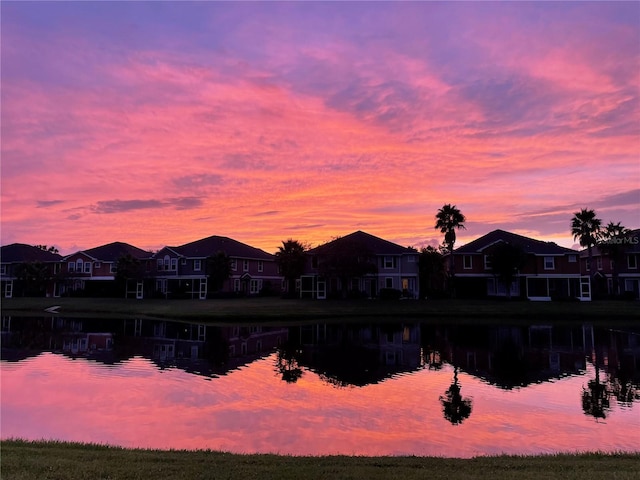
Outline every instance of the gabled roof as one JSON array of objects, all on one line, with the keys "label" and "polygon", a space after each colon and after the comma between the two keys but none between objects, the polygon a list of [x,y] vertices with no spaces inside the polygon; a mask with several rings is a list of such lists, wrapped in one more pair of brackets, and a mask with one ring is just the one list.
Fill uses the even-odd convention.
[{"label": "gabled roof", "polygon": [[454,254],[474,254],[481,253],[487,248],[497,243],[502,242],[509,243],[521,247],[525,253],[537,255],[556,255],[575,254],[579,253],[575,250],[560,246],[552,242],[547,242],[534,239],[502,230],[498,229],[493,231],[454,250]]},{"label": "gabled roof", "polygon": [[2,246],[0,250],[0,262],[5,263],[11,263],[32,262],[36,261],[43,262],[56,262],[61,260],[62,256],[58,254],[46,251],[34,246],[25,244],[16,243],[5,246]]},{"label": "gabled roof", "polygon": [[357,245],[367,250],[371,253],[377,255],[397,255],[415,253],[413,250],[375,236],[362,231],[357,231],[329,242],[309,250],[307,253],[312,254],[321,254],[325,251],[333,247],[342,243],[346,244]]},{"label": "gabled roof", "polygon": [[185,257],[196,258],[205,258],[215,254],[221,251],[225,252],[227,256],[232,257],[263,260],[273,260],[274,256],[262,250],[237,241],[227,237],[217,236],[211,236],[206,238],[175,247],[167,247],[176,252],[176,253]]},{"label": "gabled roof", "polygon": [[[81,253],[86,255],[97,261],[108,262],[115,262],[122,257],[128,255],[138,259],[146,259],[151,257],[152,253],[126,243],[120,242],[114,242],[89,249],[74,253],[73,255]],[[70,257],[70,255],[64,258]]]}]

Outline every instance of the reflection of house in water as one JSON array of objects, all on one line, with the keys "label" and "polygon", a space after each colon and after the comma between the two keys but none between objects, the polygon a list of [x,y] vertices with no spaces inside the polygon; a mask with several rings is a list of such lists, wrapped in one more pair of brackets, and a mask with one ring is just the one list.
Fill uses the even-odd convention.
[{"label": "reflection of house in water", "polygon": [[328,381],[341,386],[350,385],[360,386],[381,381],[396,374],[415,370],[420,367],[420,328],[417,324],[371,324],[367,325],[351,324],[325,324],[300,326],[291,329],[291,340],[300,344],[299,363],[318,373]]},{"label": "reflection of house in water", "polygon": [[108,364],[119,363],[136,356],[150,359],[161,368],[176,367],[192,373],[207,375],[223,374],[271,353],[288,338],[288,329],[283,327],[245,326],[214,326],[170,321],[131,319],[74,319],[61,317],[35,318],[13,318],[5,316],[2,320],[1,338],[2,342],[2,360],[13,359],[18,360],[47,351],[78,357],[84,357]]},{"label": "reflection of house in water", "polygon": [[555,379],[568,375],[580,374],[585,371],[587,357],[591,358],[596,348],[607,353],[601,356],[608,364],[633,363],[633,370],[637,371],[637,353],[633,356],[632,349],[619,347],[636,341],[637,335],[631,332],[600,328],[586,325],[562,326],[535,325],[531,326],[508,326],[456,325],[452,326],[428,326],[423,328],[423,341],[426,351],[436,352],[445,361],[466,372],[483,379],[502,388],[512,388]]},{"label": "reflection of house in water", "polygon": [[151,359],[162,368],[175,367],[191,372],[208,376],[224,374],[228,371],[247,364],[272,352],[277,347],[287,340],[288,329],[280,327],[268,327],[251,325],[243,326],[214,326],[202,324],[138,319],[129,319],[124,321],[122,332],[118,337],[118,348],[130,356],[137,355]]}]

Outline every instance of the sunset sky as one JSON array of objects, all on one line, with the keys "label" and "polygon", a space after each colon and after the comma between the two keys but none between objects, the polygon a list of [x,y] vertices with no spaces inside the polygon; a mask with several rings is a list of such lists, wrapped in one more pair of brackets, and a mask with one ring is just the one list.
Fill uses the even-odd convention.
[{"label": "sunset sky", "polygon": [[64,254],[120,240],[147,249],[181,244],[212,235],[227,236],[273,253],[288,237],[315,245],[359,229],[409,247],[441,243],[442,235],[433,228],[435,212],[445,203],[455,204],[467,216],[466,230],[459,233],[457,246],[498,228],[573,247],[569,224],[574,211],[592,207],[605,224],[611,220],[638,229],[640,222],[640,2],[497,2],[221,3],[209,2],[1,2],[1,242],[55,245]]}]

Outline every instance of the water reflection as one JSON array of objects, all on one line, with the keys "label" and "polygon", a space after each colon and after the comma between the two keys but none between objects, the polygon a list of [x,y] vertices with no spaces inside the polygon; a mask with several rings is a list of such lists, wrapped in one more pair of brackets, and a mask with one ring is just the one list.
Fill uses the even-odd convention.
[{"label": "water reflection", "polygon": [[[582,326],[551,326],[422,325],[410,322],[324,324],[292,326],[229,325],[223,326],[135,319],[2,318],[2,436],[42,437],[158,448],[212,448],[243,452],[277,452],[295,454],[396,454],[466,456],[485,454],[592,450],[594,436],[599,438],[599,450],[637,450],[638,411],[640,400],[640,336],[636,330]],[[125,432],[111,427],[115,423],[130,425]],[[81,425],[69,430],[75,415]],[[68,421],[63,425],[55,422],[60,414]],[[207,387],[191,379],[208,379]],[[426,430],[438,435],[417,435]]]}]

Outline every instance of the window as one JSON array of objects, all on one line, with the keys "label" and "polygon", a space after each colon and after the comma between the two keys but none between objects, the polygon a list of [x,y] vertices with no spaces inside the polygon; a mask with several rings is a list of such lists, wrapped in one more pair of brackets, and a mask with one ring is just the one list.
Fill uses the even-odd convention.
[{"label": "window", "polygon": [[415,263],[416,261],[416,256],[414,255],[410,255],[408,258],[408,262],[411,263]]},{"label": "window", "polygon": [[170,266],[171,262],[170,257],[167,255],[166,254],[163,261],[163,263],[164,261],[163,270],[168,271],[170,270]]},{"label": "window", "polygon": [[71,261],[69,262],[68,263],[68,272],[72,273],[75,272],[75,262]]},{"label": "window", "polygon": [[99,262],[95,262],[94,265],[94,269],[98,269],[101,268],[101,263]]},{"label": "window", "polygon": [[544,257],[544,269],[547,270],[552,270],[555,268],[554,257]]},{"label": "window", "polygon": [[157,269],[158,271],[162,271],[163,269],[163,259],[157,259]]},{"label": "window", "polygon": [[484,268],[485,270],[489,270],[492,268],[491,259],[489,255],[484,255]]},{"label": "window", "polygon": [[596,260],[597,270],[602,270],[603,266],[602,261],[602,257],[598,257]]},{"label": "window", "polygon": [[117,264],[113,263],[111,263],[110,266],[110,273],[117,273]]},{"label": "window", "polygon": [[385,256],[383,261],[383,265],[385,269],[390,269],[394,267],[394,261],[393,257]]},{"label": "window", "polygon": [[632,254],[627,257],[628,268],[631,269],[637,269],[637,255],[636,254]]},{"label": "window", "polygon": [[187,264],[187,259],[185,258],[181,258],[181,260],[180,264],[184,266],[188,265]]},{"label": "window", "polygon": [[53,266],[53,273],[55,274],[59,274],[61,270],[61,264],[59,263],[55,263]]},{"label": "window", "polygon": [[237,271],[237,262],[235,258],[231,258],[233,259],[230,259],[231,269],[233,271]]},{"label": "window", "polygon": [[590,271],[590,264],[589,259],[585,259],[585,269],[586,271]]},{"label": "window", "polygon": [[466,269],[472,269],[472,256],[470,255],[464,255],[463,258],[463,268]]},{"label": "window", "polygon": [[243,271],[247,272],[248,270],[249,272],[249,261],[247,260],[243,260]]},{"label": "window", "polygon": [[258,260],[258,272],[263,272],[264,267],[263,262],[261,259],[259,262]]},{"label": "window", "polygon": [[201,269],[201,260],[199,259],[195,259],[194,262],[193,267],[194,271],[200,271]]},{"label": "window", "polygon": [[252,279],[250,282],[250,294],[255,294],[259,293],[262,287],[262,280],[260,279]]},{"label": "window", "polygon": [[393,288],[393,278],[389,277],[388,277],[386,278],[385,279],[385,287],[388,288]]},{"label": "window", "polygon": [[91,269],[92,265],[91,262],[85,262],[84,265],[84,273],[91,273]]},{"label": "window", "polygon": [[171,261],[171,270],[173,271],[177,271],[177,258],[172,258]]},{"label": "window", "polygon": [[0,274],[2,275],[6,275],[6,265],[0,265]]},{"label": "window", "polygon": [[240,279],[236,279],[238,278],[234,279],[234,292],[240,292]]},{"label": "window", "polygon": [[576,263],[577,259],[577,256],[575,255],[569,255],[568,258],[568,262],[571,263]]},{"label": "window", "polygon": [[78,259],[76,262],[76,272],[81,273],[83,272],[83,263],[82,259]]}]

